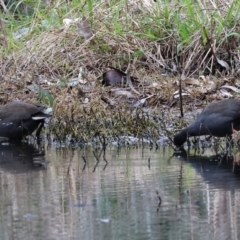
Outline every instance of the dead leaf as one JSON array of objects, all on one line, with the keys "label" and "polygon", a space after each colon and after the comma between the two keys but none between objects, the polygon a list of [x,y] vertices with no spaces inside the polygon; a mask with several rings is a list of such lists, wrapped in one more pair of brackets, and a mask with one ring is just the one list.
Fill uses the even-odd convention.
[{"label": "dead leaf", "polygon": [[237,88],[233,86],[225,85],[223,86],[221,86],[221,90],[223,88],[230,89],[235,92],[238,93],[240,92],[240,90]]},{"label": "dead leaf", "polygon": [[212,81],[208,81],[204,86],[204,87],[207,91],[208,93],[211,92],[215,91],[217,88],[217,84],[216,83]]},{"label": "dead leaf", "polygon": [[186,78],[186,79],[182,81],[182,83],[189,84],[189,85],[193,85],[200,86],[200,84],[199,80],[191,78]]},{"label": "dead leaf", "polygon": [[101,97],[101,101],[102,99],[103,101],[111,106],[115,106],[116,104],[113,100],[106,97],[102,95]]},{"label": "dead leaf", "polygon": [[216,57],[217,62],[223,67],[227,70],[231,69],[230,68],[227,62],[224,61],[219,59],[219,58]]},{"label": "dead leaf", "polygon": [[220,89],[220,93],[222,96],[223,97],[233,97],[233,95],[225,90],[226,89]]},{"label": "dead leaf", "polygon": [[128,72],[126,78],[128,84],[132,91],[133,91],[137,94],[140,95],[140,93],[134,88],[131,80],[131,77]]},{"label": "dead leaf", "polygon": [[79,21],[79,18],[72,19],[68,18],[64,18],[63,20],[63,24],[66,26],[68,26]]},{"label": "dead leaf", "polygon": [[132,105],[132,107],[137,108],[138,107],[142,107],[146,101],[148,99],[154,96],[155,95],[151,95],[138,101]]},{"label": "dead leaf", "polygon": [[[174,99],[179,98],[179,94],[178,91],[173,94]],[[186,93],[182,93],[182,96],[188,96],[190,94]]]},{"label": "dead leaf", "polygon": [[119,89],[111,89],[110,91],[113,95],[118,96],[123,95],[121,96],[126,96],[128,98],[134,98],[134,95],[130,92],[125,90]]},{"label": "dead leaf", "polygon": [[183,71],[180,77],[181,81],[183,81],[187,78],[186,77],[184,73],[184,71]]}]

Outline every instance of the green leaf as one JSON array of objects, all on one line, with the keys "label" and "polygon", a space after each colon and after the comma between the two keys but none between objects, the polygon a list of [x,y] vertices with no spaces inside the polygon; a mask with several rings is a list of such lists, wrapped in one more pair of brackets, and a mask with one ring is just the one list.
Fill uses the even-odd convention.
[{"label": "green leaf", "polygon": [[39,86],[35,84],[34,86],[36,90],[37,90],[39,94],[39,98],[42,104],[43,102],[46,105],[48,105],[52,107],[53,105],[53,101],[54,101],[53,97],[50,93]]}]

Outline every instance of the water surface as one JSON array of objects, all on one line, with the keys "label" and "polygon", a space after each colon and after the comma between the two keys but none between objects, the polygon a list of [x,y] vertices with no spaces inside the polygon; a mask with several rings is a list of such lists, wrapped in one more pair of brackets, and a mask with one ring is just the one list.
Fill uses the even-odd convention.
[{"label": "water surface", "polygon": [[[240,202],[240,194],[238,164],[234,167],[232,158],[225,160],[222,156],[210,157],[211,153],[195,157],[183,154],[174,156],[171,148],[166,147],[156,151],[146,148],[108,148],[105,154],[106,161],[103,160],[103,152],[91,148],[81,149],[46,147],[37,149],[31,146],[0,146],[0,213],[1,217],[0,228],[0,239],[32,239],[36,240],[51,239],[168,239],[238,239],[240,232],[240,216],[239,212]],[[100,160],[97,165],[96,157]],[[45,157],[42,153],[45,148]]]}]

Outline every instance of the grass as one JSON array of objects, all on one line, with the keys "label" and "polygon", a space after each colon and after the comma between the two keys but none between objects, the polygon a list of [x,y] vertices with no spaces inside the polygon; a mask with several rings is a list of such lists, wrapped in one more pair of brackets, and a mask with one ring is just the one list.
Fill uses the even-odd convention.
[{"label": "grass", "polygon": [[[147,137],[155,139],[160,135],[159,128],[160,121],[176,122],[176,117],[171,115],[161,118],[161,111],[168,111],[179,101],[174,98],[174,93],[178,91],[177,81],[181,75],[183,82],[183,91],[188,94],[185,98],[185,111],[190,108],[189,104],[206,99],[210,101],[217,98],[214,94],[226,83],[238,87],[238,82],[231,78],[238,76],[240,36],[239,32],[240,4],[239,0],[215,0],[211,1],[201,0],[196,1],[192,0],[171,1],[163,0],[128,1],[124,0],[114,1],[96,1],[92,0],[84,1],[74,0],[70,1],[54,0],[48,5],[41,1],[24,0],[20,1],[10,0],[7,5],[8,11],[1,15],[1,32],[0,59],[1,69],[0,76],[3,81],[0,91],[4,93],[2,103],[17,98],[25,100],[41,101],[45,104],[54,105],[54,114],[55,118],[52,122],[51,130],[60,139],[68,135],[81,141],[90,141],[97,137],[118,136],[122,134],[133,135],[140,138]],[[101,76],[107,70],[109,65],[122,70],[130,69],[131,75],[137,77],[139,81],[138,90],[143,98],[150,94],[154,95],[147,100],[147,106],[151,109],[151,113],[140,113],[131,109],[130,100],[123,97],[109,95],[109,89],[101,86]],[[94,36],[87,40],[80,34],[76,23],[67,26],[63,25],[63,19],[88,18]],[[184,80],[190,78],[199,79],[199,75],[208,81],[199,81],[199,85],[184,85]],[[102,95],[112,98],[116,102],[116,106],[110,106],[100,100]],[[81,80],[75,87],[69,86],[69,81],[77,78]],[[217,87],[213,90],[206,90],[212,81]],[[151,114],[162,120],[157,122]],[[139,96],[135,96],[134,102],[139,101]],[[20,31],[25,32],[22,37]]]}]

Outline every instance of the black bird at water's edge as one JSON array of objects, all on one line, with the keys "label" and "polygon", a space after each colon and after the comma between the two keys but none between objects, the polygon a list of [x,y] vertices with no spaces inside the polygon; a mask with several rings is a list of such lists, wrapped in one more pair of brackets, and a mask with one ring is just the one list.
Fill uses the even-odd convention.
[{"label": "black bird at water's edge", "polygon": [[39,137],[42,128],[44,124],[44,120],[52,115],[43,112],[46,107],[32,103],[28,103],[20,101],[14,101],[0,107],[0,137],[8,138],[13,140],[17,139],[21,139],[26,136],[32,134],[37,128],[36,136]]},{"label": "black bird at water's edge", "polygon": [[184,129],[179,133],[175,135],[173,141],[176,146],[182,146],[188,137],[194,136],[209,135],[219,137],[228,137],[232,135],[234,131],[240,131],[240,100],[236,99],[229,99],[227,100],[222,100],[214,102],[208,105],[202,112],[194,122]]}]

